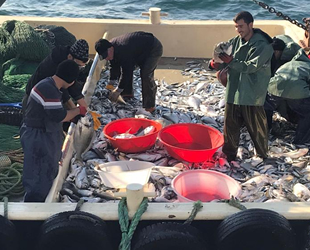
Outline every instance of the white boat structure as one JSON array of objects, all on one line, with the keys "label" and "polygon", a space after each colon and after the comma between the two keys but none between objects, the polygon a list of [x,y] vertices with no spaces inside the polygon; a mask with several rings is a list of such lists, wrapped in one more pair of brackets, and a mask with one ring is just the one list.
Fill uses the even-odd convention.
[{"label": "white boat structure", "polygon": [[[0,23],[10,20],[24,21],[32,26],[45,25],[55,25],[64,27],[79,39],[83,38],[91,45],[95,43],[98,39],[103,37],[109,39],[122,34],[139,30],[153,33],[162,43],[164,47],[164,53],[163,58],[185,58],[192,59],[211,58],[215,44],[228,39],[236,35],[232,20],[226,21],[211,20],[207,21],[190,20],[165,20],[160,17],[167,14],[161,13],[159,8],[152,8],[146,13],[142,13],[150,19],[125,20],[113,19],[60,18],[17,16],[0,16]],[[59,192],[66,177],[73,152],[72,139],[66,142],[66,153],[61,165],[59,173],[45,203],[8,202],[8,219],[12,221],[43,221],[55,214],[62,212],[75,210],[77,204],[67,203],[56,203]],[[146,211],[142,216],[141,221],[184,221],[188,218],[193,208],[193,203],[150,203]],[[263,30],[272,37],[281,34],[289,35],[294,41],[309,49],[310,43],[309,33],[293,24],[284,20],[256,20],[254,26]],[[273,203],[242,203],[247,208],[261,208],[275,211],[291,221],[305,221],[310,219],[310,204],[306,202],[277,202]],[[203,208],[196,214],[195,221],[220,221],[240,210],[225,203],[203,203]],[[118,203],[84,203],[80,210],[96,215],[106,221],[119,221]],[[93,46],[90,46],[90,54],[94,55],[94,63],[84,90],[88,103],[100,76],[104,62],[99,61]],[[142,191],[127,190],[129,217],[133,216],[144,195]],[[176,76],[175,72],[179,70],[178,66],[166,64],[161,66],[156,74],[165,74],[166,80],[173,82]],[[0,202],[0,214],[4,215],[5,204]]]}]

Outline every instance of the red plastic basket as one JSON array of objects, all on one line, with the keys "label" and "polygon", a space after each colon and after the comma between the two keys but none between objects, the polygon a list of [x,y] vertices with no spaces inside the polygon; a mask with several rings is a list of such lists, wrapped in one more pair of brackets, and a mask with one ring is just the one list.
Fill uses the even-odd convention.
[{"label": "red plastic basket", "polygon": [[159,134],[159,139],[164,145],[168,153],[173,157],[179,160],[183,160],[189,162],[203,162],[211,159],[213,155],[217,150],[217,149],[223,145],[224,139],[222,133],[214,128],[206,125],[190,123],[183,123],[181,124],[176,124],[170,125],[162,129]]},{"label": "red plastic basket", "polygon": [[[142,118],[125,118],[117,120],[111,122],[106,125],[103,130],[104,135],[108,138],[112,146],[117,149],[121,152],[128,153],[134,153],[143,152],[151,148],[155,144],[158,134],[162,127],[160,123],[155,121]],[[114,135],[124,133],[130,129],[130,133],[132,134],[136,133],[139,129],[147,127],[151,125],[155,127],[155,131],[151,133],[144,136],[140,136],[132,138],[126,138],[122,139],[118,138],[113,138]]]}]

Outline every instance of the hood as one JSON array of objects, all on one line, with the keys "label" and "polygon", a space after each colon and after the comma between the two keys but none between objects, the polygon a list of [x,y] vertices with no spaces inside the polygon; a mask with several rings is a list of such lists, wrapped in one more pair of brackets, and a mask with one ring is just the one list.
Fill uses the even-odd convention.
[{"label": "hood", "polygon": [[253,41],[262,40],[262,36],[263,37],[266,39],[268,43],[272,43],[273,41],[271,37],[266,33],[260,29],[256,28],[253,28],[253,30],[254,34],[258,34],[261,36],[254,36],[250,39]]},{"label": "hood", "polygon": [[310,63],[310,60],[304,50],[302,49],[303,48],[299,49],[295,56],[294,56],[292,60],[298,61],[302,61]]},{"label": "hood", "polygon": [[53,49],[51,54],[52,60],[54,63],[58,64],[63,61],[67,59],[69,52],[70,46],[58,46]]}]

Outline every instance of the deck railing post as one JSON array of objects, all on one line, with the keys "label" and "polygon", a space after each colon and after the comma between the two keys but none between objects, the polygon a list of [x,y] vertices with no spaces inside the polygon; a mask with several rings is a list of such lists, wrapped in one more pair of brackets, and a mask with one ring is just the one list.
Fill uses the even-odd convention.
[{"label": "deck railing post", "polygon": [[149,12],[144,12],[143,11],[142,16],[149,16],[149,22],[152,24],[160,24],[161,22],[161,16],[168,16],[168,14],[166,13],[161,13],[161,9],[156,7],[153,7],[149,9]]}]

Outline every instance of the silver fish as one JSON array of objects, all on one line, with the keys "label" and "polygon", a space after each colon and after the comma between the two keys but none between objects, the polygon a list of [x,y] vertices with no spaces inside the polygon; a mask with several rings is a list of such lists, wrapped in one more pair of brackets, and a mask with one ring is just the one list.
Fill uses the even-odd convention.
[{"label": "silver fish", "polygon": [[158,160],[164,157],[160,154],[156,153],[142,153],[140,154],[127,154],[127,157],[138,160],[144,161],[148,161],[153,162]]},{"label": "silver fish", "polygon": [[136,132],[136,136],[143,136],[151,133],[155,131],[155,127],[151,125],[152,126],[149,126],[145,128],[137,133]]},{"label": "silver fish", "polygon": [[195,109],[199,109],[201,102],[201,100],[196,96],[190,96],[188,100],[188,102],[189,106],[193,107]]},{"label": "silver fish", "polygon": [[228,42],[221,42],[215,46],[213,56],[214,62],[219,63],[223,63],[223,62],[219,57],[220,54],[222,53],[226,53],[227,55],[231,55],[232,51],[232,45]]},{"label": "silver fish", "polygon": [[90,184],[87,177],[86,171],[86,167],[83,167],[77,175],[75,180],[75,184],[77,188],[81,189],[85,189],[89,187],[90,185]]},{"label": "silver fish", "polygon": [[73,143],[76,153],[76,161],[82,161],[82,154],[89,150],[95,138],[95,135],[93,125],[93,121],[91,115],[87,114],[84,117],[80,118],[80,119],[77,124],[75,130],[73,137],[74,139]]}]

